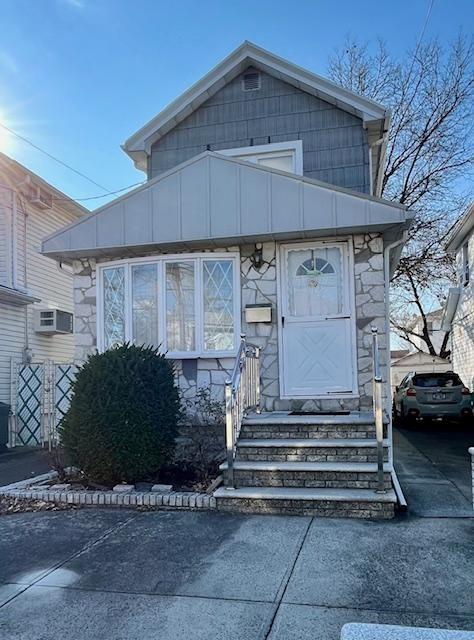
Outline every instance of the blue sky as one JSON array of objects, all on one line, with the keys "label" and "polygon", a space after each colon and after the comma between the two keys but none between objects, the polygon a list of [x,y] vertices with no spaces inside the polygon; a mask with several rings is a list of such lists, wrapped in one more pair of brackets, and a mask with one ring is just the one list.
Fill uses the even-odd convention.
[{"label": "blue sky", "polygon": [[[377,0],[302,1],[282,2],[278,0],[165,2],[158,0],[0,0],[1,37],[0,42],[0,121],[112,191],[144,179],[119,147],[124,140],[243,41],[247,39],[320,74],[325,74],[328,56],[350,34],[365,40],[381,36],[396,55],[401,55],[416,42],[427,13],[429,0],[401,0],[397,3]],[[8,136],[0,128],[0,148],[71,196],[79,198],[98,195],[104,192],[23,143]],[[453,39],[462,27],[468,33],[474,23],[474,3],[470,0],[435,0],[424,38],[437,36],[443,43]],[[83,202],[93,209],[111,198]]]}]

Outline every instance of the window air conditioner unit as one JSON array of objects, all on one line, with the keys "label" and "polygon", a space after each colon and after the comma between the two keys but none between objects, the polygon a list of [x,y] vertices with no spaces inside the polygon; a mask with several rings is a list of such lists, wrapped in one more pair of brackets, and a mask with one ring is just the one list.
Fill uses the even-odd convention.
[{"label": "window air conditioner unit", "polygon": [[69,334],[73,333],[73,315],[72,313],[56,309],[35,309],[35,316],[34,320],[35,324],[35,332],[45,334]]}]

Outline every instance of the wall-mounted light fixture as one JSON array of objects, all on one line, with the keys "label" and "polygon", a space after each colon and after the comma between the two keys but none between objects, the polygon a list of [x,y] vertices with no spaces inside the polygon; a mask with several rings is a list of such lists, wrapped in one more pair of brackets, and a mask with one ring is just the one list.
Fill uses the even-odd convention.
[{"label": "wall-mounted light fixture", "polygon": [[255,246],[253,254],[250,257],[253,266],[257,271],[262,266],[263,262],[263,260],[262,243],[256,243]]}]

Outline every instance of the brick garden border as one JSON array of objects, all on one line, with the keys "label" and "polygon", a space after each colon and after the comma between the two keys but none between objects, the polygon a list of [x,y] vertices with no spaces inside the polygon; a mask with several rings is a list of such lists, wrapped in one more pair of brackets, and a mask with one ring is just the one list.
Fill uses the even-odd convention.
[{"label": "brick garden border", "polygon": [[147,492],[133,491],[127,492],[76,490],[54,490],[33,486],[57,478],[57,472],[52,472],[37,477],[0,487],[0,496],[19,499],[38,500],[60,504],[65,504],[85,506],[132,507],[142,506],[156,508],[163,507],[169,509],[193,509],[216,510],[216,499],[207,493],[173,491],[167,492]]}]

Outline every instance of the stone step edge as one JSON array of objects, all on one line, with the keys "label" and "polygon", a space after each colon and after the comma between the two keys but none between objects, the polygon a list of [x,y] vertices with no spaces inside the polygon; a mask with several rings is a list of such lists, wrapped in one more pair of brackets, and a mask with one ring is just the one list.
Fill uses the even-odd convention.
[{"label": "stone step edge", "polygon": [[[300,447],[305,448],[376,448],[377,444],[377,440],[368,438],[362,439],[348,439],[344,438],[334,439],[318,439],[306,438],[302,439],[294,438],[252,438],[250,439],[241,439],[237,441],[237,447],[260,448],[268,448],[272,447],[279,448],[296,448]],[[383,441],[384,447],[388,447],[388,439]]]},{"label": "stone step edge", "polygon": [[370,426],[375,427],[375,420],[373,414],[369,412],[357,413],[351,413],[344,415],[314,415],[310,414],[304,415],[291,415],[286,412],[266,412],[268,413],[255,414],[253,413],[246,416],[243,420],[243,425],[311,425],[318,426],[323,425],[346,426],[348,427],[356,425]]},{"label": "stone step edge", "polygon": [[349,502],[386,503],[397,503],[397,498],[395,492],[391,489],[383,493],[378,493],[374,490],[368,489],[333,489],[289,488],[257,487],[248,487],[232,489],[228,489],[224,487],[220,487],[212,494],[217,501],[222,498],[228,499],[281,500],[295,500]]},{"label": "stone step edge", "polygon": [[[377,473],[377,463],[353,462],[315,462],[293,461],[243,461],[235,460],[233,466],[234,470],[257,471],[281,471],[310,472],[341,472],[364,473]],[[391,464],[384,462],[384,473],[391,473],[393,469]],[[228,466],[228,462],[222,462],[219,467],[220,470],[227,470]]]}]

